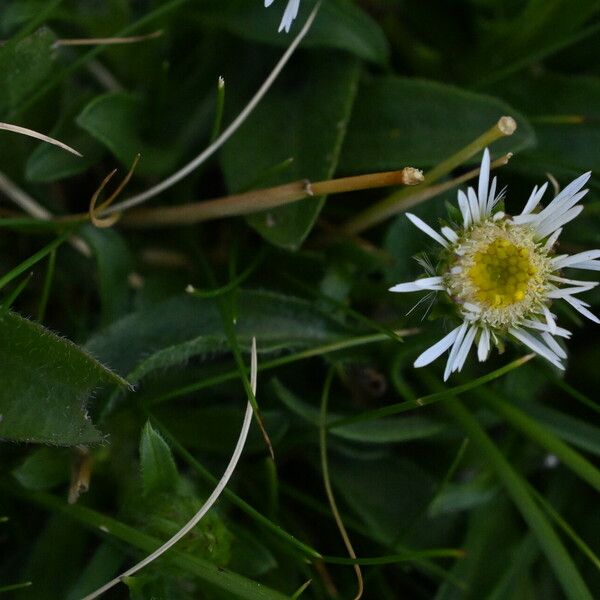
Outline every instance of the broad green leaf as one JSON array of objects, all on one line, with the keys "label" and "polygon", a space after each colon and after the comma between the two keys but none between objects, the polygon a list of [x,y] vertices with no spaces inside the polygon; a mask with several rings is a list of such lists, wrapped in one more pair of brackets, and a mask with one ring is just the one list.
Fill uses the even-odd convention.
[{"label": "broad green leaf", "polygon": [[[120,320],[92,338],[85,346],[90,352],[120,372],[133,374],[132,381],[137,381],[154,370],[184,363],[194,356],[204,357],[227,353],[229,349],[226,336],[222,329],[221,320],[216,299],[195,298],[191,295],[178,295],[152,307],[132,314]],[[348,329],[304,300],[267,291],[240,291],[237,296],[238,306],[236,333],[242,347],[249,349],[252,337],[256,336],[259,353],[271,353],[286,350],[303,348],[340,339],[348,334]]]},{"label": "broad green leaf", "polygon": [[[303,43],[303,47],[333,48],[348,51],[359,58],[379,63],[386,63],[389,51],[387,40],[379,25],[362,10],[347,0],[329,0],[323,2],[318,17]],[[235,34],[250,40],[274,44],[283,48],[289,44],[290,37],[277,33],[284,6],[282,2],[276,3],[268,10],[264,10],[259,4],[245,0],[230,0],[225,3],[219,0],[205,0],[199,7],[200,14],[206,24],[220,26]],[[301,0],[299,14],[290,35],[298,31],[314,7],[316,0]]]},{"label": "broad green leaf", "polygon": [[8,43],[0,48],[0,114],[4,114],[18,106],[21,101],[37,89],[52,73],[57,67],[57,50],[51,47],[57,38],[49,29],[43,28],[14,44]]},{"label": "broad green leaf", "polygon": [[145,494],[150,495],[157,492],[169,492],[174,493],[179,477],[176,465],[170,449],[159,433],[155,431],[148,421],[143,429],[140,441],[140,464],[142,480],[142,486]]},{"label": "broad green leaf", "polygon": [[173,169],[177,158],[177,149],[167,144],[159,145],[154,139],[150,125],[145,122],[142,102],[140,98],[130,94],[117,92],[106,94],[97,97],[88,104],[77,117],[77,124],[112,152],[126,169],[130,168],[136,155],[140,153],[142,157],[136,169],[137,175],[159,177]]},{"label": "broad green leaf", "polygon": [[103,438],[87,416],[86,405],[94,388],[103,383],[120,384],[124,381],[74,344],[57,336],[41,326],[10,312],[0,318],[0,338],[7,341],[0,346],[0,377],[2,384],[0,391],[0,438],[13,441],[23,441],[65,446],[98,443]]},{"label": "broad green leaf", "polygon": [[[525,117],[503,101],[493,97],[464,90],[450,85],[429,81],[392,76],[383,76],[362,85],[358,94],[340,160],[340,169],[344,171],[361,172],[398,169],[407,166],[422,168],[430,167],[442,161],[479,136],[495,124],[501,116],[508,115],[516,119],[519,128],[514,134],[495,143],[493,147],[494,155],[523,149],[534,142],[534,132]],[[473,158],[474,163],[480,160],[478,156]]]},{"label": "broad green leaf", "polygon": [[[252,185],[257,175],[292,157],[294,162],[285,172],[260,184],[267,186],[302,179],[317,181],[330,178],[334,173],[355,97],[360,68],[357,60],[339,52],[332,52],[325,55],[311,51],[297,57],[294,64],[304,75],[300,78],[284,74],[246,122],[224,148],[221,155],[221,161],[230,191],[238,191]],[[309,233],[324,203],[324,197],[306,199],[282,208],[271,210],[248,217],[248,222],[269,242],[286,249],[297,249]]]}]

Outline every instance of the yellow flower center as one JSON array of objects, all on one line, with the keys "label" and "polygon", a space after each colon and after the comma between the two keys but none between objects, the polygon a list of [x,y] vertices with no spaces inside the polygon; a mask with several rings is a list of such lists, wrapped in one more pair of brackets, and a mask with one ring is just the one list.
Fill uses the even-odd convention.
[{"label": "yellow flower center", "polygon": [[515,244],[505,238],[496,238],[485,247],[474,254],[472,265],[467,271],[467,275],[473,286],[476,298],[480,303],[490,307],[499,308],[504,308],[521,301],[525,298],[529,282],[538,272],[531,259],[531,253],[529,249]]}]

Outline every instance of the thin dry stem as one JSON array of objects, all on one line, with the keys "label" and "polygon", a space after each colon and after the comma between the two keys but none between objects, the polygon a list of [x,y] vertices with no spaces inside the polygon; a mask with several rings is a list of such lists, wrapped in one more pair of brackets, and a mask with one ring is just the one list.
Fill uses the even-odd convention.
[{"label": "thin dry stem", "polygon": [[254,213],[282,206],[305,199],[336,193],[399,185],[414,185],[424,180],[420,171],[411,167],[407,167],[398,171],[386,172],[322,181],[313,183],[308,180],[301,180],[279,186],[178,206],[141,209],[124,214],[122,225],[135,228],[191,224],[226,217]]},{"label": "thin dry stem", "polygon": [[[327,409],[328,399],[334,372],[332,367],[328,373],[323,392],[321,403],[321,409],[319,433],[321,462],[324,486],[329,503],[337,526],[346,548],[351,558],[356,559],[357,557],[342,519],[336,502],[331,483],[329,473],[327,451]],[[364,583],[361,569],[359,564],[353,565],[356,574],[358,590],[353,600],[360,600],[364,591]]]},{"label": "thin dry stem", "polygon": [[152,39],[157,38],[163,35],[163,30],[158,30],[148,34],[125,37],[90,38],[60,39],[55,41],[52,45],[54,48],[64,46],[78,46],[101,45],[119,45],[136,43]]}]

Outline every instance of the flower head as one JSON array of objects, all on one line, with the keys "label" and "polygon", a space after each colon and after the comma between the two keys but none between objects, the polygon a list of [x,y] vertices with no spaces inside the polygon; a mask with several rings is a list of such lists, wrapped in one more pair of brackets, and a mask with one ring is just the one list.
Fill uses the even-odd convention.
[{"label": "flower head", "polygon": [[[285,30],[287,34],[290,30],[293,21],[294,21],[298,14],[300,4],[300,0],[288,0],[288,3],[284,12],[280,26],[278,32]],[[273,0],[264,0],[264,6],[269,7],[273,2]]]},{"label": "flower head", "polygon": [[425,277],[389,288],[392,293],[431,290],[446,293],[463,322],[417,358],[415,367],[424,367],[449,349],[444,380],[453,372],[461,370],[472,346],[476,344],[479,361],[486,360],[493,346],[500,347],[505,339],[514,338],[561,369],[566,354],[556,338],[570,338],[570,332],[558,326],[550,307],[554,300],[562,299],[587,318],[599,324],[599,319],[588,310],[589,305],[575,296],[596,286],[597,282],[583,281],[566,278],[561,272],[564,268],[600,271],[600,250],[592,250],[573,255],[556,254],[555,247],[563,226],[577,216],[584,208],[578,204],[588,191],[583,188],[592,173],[585,173],[566,186],[544,209],[539,206],[548,184],[534,188],[521,213],[516,216],[507,215],[498,206],[504,192],[496,194],[497,184],[496,177],[490,182],[490,156],[487,148],[483,155],[477,191],[470,186],[466,192],[458,191],[458,203],[463,223],[453,228],[444,225],[439,233],[413,214],[406,214],[412,223],[436,241],[441,246],[439,266]]}]

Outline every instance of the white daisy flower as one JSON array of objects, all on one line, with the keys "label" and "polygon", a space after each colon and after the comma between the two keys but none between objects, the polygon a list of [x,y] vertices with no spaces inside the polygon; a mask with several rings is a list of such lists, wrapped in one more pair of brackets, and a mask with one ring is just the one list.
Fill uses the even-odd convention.
[{"label": "white daisy flower", "polygon": [[399,284],[389,289],[393,292],[432,291],[446,293],[455,306],[462,323],[417,358],[414,367],[424,367],[449,350],[444,380],[453,372],[461,370],[472,347],[476,345],[479,361],[486,360],[493,346],[501,347],[503,339],[516,339],[560,369],[566,354],[556,338],[569,338],[571,333],[556,324],[556,315],[549,309],[554,300],[562,299],[588,319],[600,324],[599,319],[587,309],[591,306],[575,296],[596,286],[597,282],[570,279],[561,273],[564,268],[600,271],[600,249],[587,251],[573,255],[555,254],[554,249],[563,226],[579,215],[583,208],[578,204],[588,190],[582,189],[592,175],[589,171],[568,184],[544,209],[539,204],[548,184],[534,188],[521,213],[516,216],[507,215],[496,207],[504,192],[496,193],[497,183],[495,176],[490,185],[490,156],[487,148],[483,156],[477,191],[471,187],[458,193],[458,203],[462,217],[462,225],[454,228],[443,226],[440,234],[415,215],[407,214],[409,220],[441,246],[438,270],[412,282]]},{"label": "white daisy flower", "polygon": [[[281,23],[278,31],[280,32],[284,29],[287,34],[289,32],[293,21],[294,21],[298,14],[300,4],[300,0],[288,0],[288,3],[283,15]],[[269,7],[273,2],[273,0],[264,0],[264,6]]]}]

